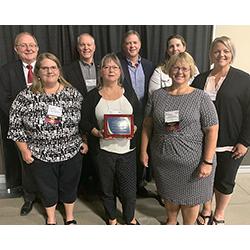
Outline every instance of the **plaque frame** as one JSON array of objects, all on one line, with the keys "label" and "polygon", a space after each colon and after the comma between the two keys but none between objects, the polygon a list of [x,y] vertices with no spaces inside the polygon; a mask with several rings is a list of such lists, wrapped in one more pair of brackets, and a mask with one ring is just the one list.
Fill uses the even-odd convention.
[{"label": "plaque frame", "polygon": [[[134,135],[134,115],[132,114],[104,114],[104,138],[109,138],[107,137],[116,138],[122,138],[133,137]],[[118,134],[120,133],[114,134],[116,133],[110,133],[109,126],[109,119],[118,118],[122,118],[120,117],[125,117],[129,119],[130,121],[130,133],[126,133]]]}]

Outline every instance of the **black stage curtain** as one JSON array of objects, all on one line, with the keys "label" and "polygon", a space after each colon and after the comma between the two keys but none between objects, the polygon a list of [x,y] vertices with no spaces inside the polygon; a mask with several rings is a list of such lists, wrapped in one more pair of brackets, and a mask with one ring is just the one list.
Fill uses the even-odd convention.
[{"label": "black stage curtain", "polygon": [[14,39],[17,34],[23,31],[27,31],[35,35],[38,41],[40,49],[40,52],[51,52],[57,55],[63,65],[70,63],[77,58],[76,47],[76,39],[79,34],[86,32],[90,33],[95,37],[96,47],[95,59],[98,61],[107,53],[120,51],[122,35],[127,31],[131,29],[138,31],[141,35],[142,43],[141,55],[150,60],[157,66],[163,59],[166,46],[167,37],[173,34],[179,34],[183,36],[187,42],[188,51],[191,53],[195,60],[200,72],[202,72],[209,69],[209,62],[208,57],[209,47],[212,37],[213,26],[209,25],[0,25],[0,66],[17,58],[16,57],[13,47]]},{"label": "black stage curtain", "polygon": [[[95,37],[96,47],[95,59],[98,63],[104,55],[111,52],[119,52],[121,49],[121,40],[124,33],[131,29],[138,31],[141,35],[142,43],[141,55],[150,60],[156,65],[157,65],[163,60],[166,46],[166,41],[169,36],[175,34],[179,34],[183,36],[187,42],[188,51],[191,53],[195,60],[200,72],[202,72],[209,69],[209,62],[208,57],[209,47],[212,37],[213,26],[197,25],[0,25],[0,66],[6,63],[17,59],[13,48],[15,36],[19,33],[25,31],[34,34],[38,41],[40,49],[40,52],[50,52],[55,54],[60,60],[63,65],[70,63],[77,58],[76,47],[76,39],[79,34],[86,32],[90,33]],[[0,175],[5,171],[0,163]]]}]

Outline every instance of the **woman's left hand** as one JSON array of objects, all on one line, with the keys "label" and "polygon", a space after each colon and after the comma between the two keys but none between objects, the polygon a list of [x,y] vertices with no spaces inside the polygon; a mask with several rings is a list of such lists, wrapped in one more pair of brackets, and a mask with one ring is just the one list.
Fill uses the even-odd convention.
[{"label": "woman's left hand", "polygon": [[198,177],[201,178],[205,178],[209,176],[211,174],[212,170],[212,165],[207,164],[203,162],[202,162],[199,167]]},{"label": "woman's left hand", "polygon": [[133,139],[134,136],[137,130],[137,126],[135,124],[134,127],[133,135],[126,138],[130,140]]},{"label": "woman's left hand", "polygon": [[85,143],[83,143],[80,149],[80,152],[83,154],[87,154],[88,150],[88,145]]},{"label": "woman's left hand", "polygon": [[246,147],[242,144],[239,143],[237,144],[233,147],[232,152],[233,153],[232,156],[234,159],[238,159],[242,157],[247,153],[248,149],[247,147]]}]

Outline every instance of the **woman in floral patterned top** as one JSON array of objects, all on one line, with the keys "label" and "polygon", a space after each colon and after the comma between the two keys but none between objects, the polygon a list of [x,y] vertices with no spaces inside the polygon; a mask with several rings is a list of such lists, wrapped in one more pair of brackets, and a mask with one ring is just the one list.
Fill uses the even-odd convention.
[{"label": "woman in floral patterned top", "polygon": [[66,215],[65,224],[76,224],[73,213],[74,205],[76,198],[78,182],[80,177],[82,156],[79,151],[86,153],[88,149],[87,144],[83,142],[79,129],[79,123],[81,116],[81,106],[83,98],[80,93],[69,84],[62,76],[61,65],[59,61],[53,54],[47,53],[43,53],[38,57],[34,71],[34,77],[32,86],[20,92],[13,103],[10,112],[10,122],[8,138],[15,141],[20,151],[25,164],[29,164],[35,181],[47,214],[46,224],[56,224],[56,219],[55,212],[56,206],[59,201],[64,203]]}]

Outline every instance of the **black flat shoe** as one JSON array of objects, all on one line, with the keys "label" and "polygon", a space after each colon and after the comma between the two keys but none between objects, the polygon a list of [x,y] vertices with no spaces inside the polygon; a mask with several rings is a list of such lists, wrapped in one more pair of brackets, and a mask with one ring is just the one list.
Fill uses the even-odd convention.
[{"label": "black flat shoe", "polygon": [[109,219],[106,220],[106,225],[118,225],[117,221],[115,224],[110,224]]},{"label": "black flat shoe", "polygon": [[32,209],[33,205],[33,201],[25,201],[25,202],[22,207],[20,213],[21,216],[26,216],[29,212],[30,214],[30,212]]},{"label": "black flat shoe", "polygon": [[56,225],[56,223],[48,223],[48,221],[46,219],[45,225]]},{"label": "black flat shoe", "polygon": [[130,223],[127,225],[140,225],[140,224],[136,219],[136,224]]},{"label": "black flat shoe", "polygon": [[[168,223],[168,219],[165,223],[163,221],[162,225],[174,225],[172,224],[166,224]],[[178,221],[177,221],[175,225],[180,225]]]},{"label": "black flat shoe", "polygon": [[77,223],[77,221],[75,220],[71,220],[69,221],[65,221],[65,223],[63,224],[68,225],[76,225]]}]

